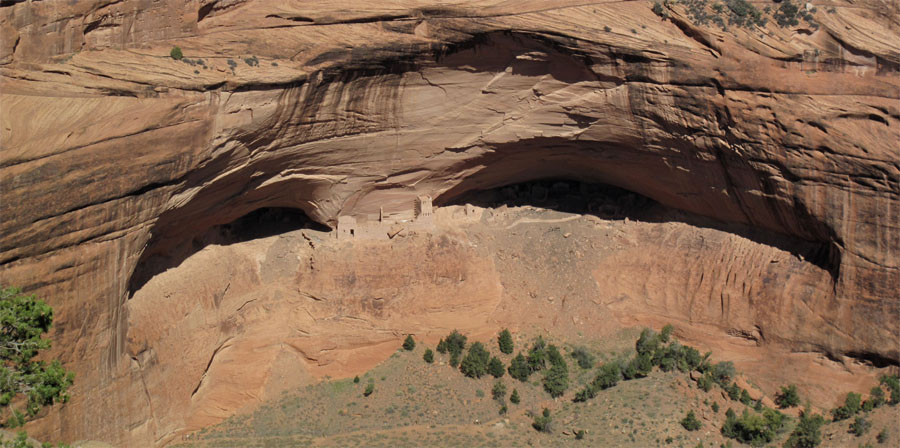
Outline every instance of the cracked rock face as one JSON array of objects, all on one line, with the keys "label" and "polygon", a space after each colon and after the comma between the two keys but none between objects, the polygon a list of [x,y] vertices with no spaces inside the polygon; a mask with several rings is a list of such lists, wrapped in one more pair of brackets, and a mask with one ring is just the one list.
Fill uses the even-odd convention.
[{"label": "cracked rock face", "polygon": [[[810,304],[819,325],[761,312],[751,319],[704,322],[722,331],[752,334],[790,349],[898,363],[900,323],[900,105],[898,16],[875,0],[816,14],[820,27],[783,29],[770,24],[764,33],[694,26],[677,7],[669,20],[660,20],[645,2],[583,4],[575,1],[395,1],[379,7],[360,2],[216,0],[109,1],[8,3],[0,7],[0,79],[2,142],[0,169],[0,279],[46,298],[57,311],[54,353],[79,375],[71,403],[36,422],[35,430],[57,439],[95,438],[125,445],[163,444],[172,440],[202,408],[210,423],[248,404],[253,397],[216,399],[216,384],[201,377],[215,360],[265,359],[270,366],[337,362],[362,345],[392,344],[396,335],[356,334],[325,343],[291,341],[288,323],[313,334],[342,335],[341,322],[322,328],[277,306],[247,320],[261,322],[278,315],[260,344],[283,340],[286,347],[232,350],[236,310],[254,310],[239,288],[262,281],[262,271],[227,263],[233,287],[211,283],[204,300],[180,297],[175,284],[168,295],[149,297],[140,288],[163,280],[134,277],[152,259],[176,252],[209,229],[263,207],[295,207],[319,223],[334,227],[338,217],[406,211],[416,195],[430,194],[439,207],[468,192],[549,177],[614,185],[647,196],[669,207],[814,244],[808,286],[790,289],[796,300]],[[461,272],[471,272],[480,293],[459,290],[446,300],[476,314],[495,305],[500,283],[484,260],[452,246],[439,253]],[[351,282],[329,288],[304,277],[296,282],[306,300],[353,290]],[[352,266],[330,261],[332,272],[382,272],[373,255],[359,255]],[[400,330],[405,324],[395,314],[380,314],[375,297],[351,314],[395,321],[378,328]],[[158,363],[173,349],[188,359],[193,378]],[[767,289],[750,294],[750,309],[783,299]],[[183,335],[184,347],[160,347],[156,342],[173,331]],[[178,62],[167,55],[177,44],[187,59]],[[412,257],[392,272],[423,266]],[[367,279],[370,288],[394,288],[377,282],[388,274]],[[445,288],[439,283],[421,285],[420,293]],[[720,259],[698,257],[698,264],[716,265]],[[670,300],[690,301],[687,289]],[[412,326],[432,325],[411,315]],[[261,391],[265,379],[248,379]]]}]

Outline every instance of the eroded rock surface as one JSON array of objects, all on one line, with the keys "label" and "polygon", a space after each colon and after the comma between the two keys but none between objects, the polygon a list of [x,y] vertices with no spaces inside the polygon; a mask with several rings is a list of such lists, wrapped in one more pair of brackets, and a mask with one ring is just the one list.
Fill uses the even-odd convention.
[{"label": "eroded rock surface", "polygon": [[[819,247],[789,271],[791,281],[774,287],[766,283],[772,260],[767,248],[744,242],[648,279],[622,280],[610,272],[653,255],[621,253],[597,270],[596,279],[646,303],[643,322],[656,322],[674,314],[688,323],[700,319],[709,334],[739,334],[792,351],[811,351],[896,364],[900,358],[900,255],[900,107],[898,14],[876,0],[816,12],[820,27],[766,28],[765,33],[694,26],[676,6],[669,21],[652,14],[649,2],[504,1],[288,2],[171,0],[154,3],[112,0],[95,2],[5,2],[0,8],[0,71],[2,142],[0,161],[0,279],[47,298],[57,311],[55,354],[79,375],[71,403],[35,423],[46,438],[95,438],[123,445],[164,444],[194,418],[218,418],[258,399],[265,386],[265,371],[285,371],[323,359],[340,362],[365,346],[397,340],[405,330],[428,323],[431,310],[414,308],[408,317],[377,313],[377,297],[365,298],[301,270],[296,290],[272,289],[266,310],[242,301],[242,286],[267,283],[264,263],[240,252],[229,262],[206,260],[229,273],[233,287],[212,280],[204,297],[180,297],[177,283],[152,289],[169,295],[142,295],[142,288],[164,278],[133,279],[140,265],[178,251],[206,231],[262,207],[297,207],[317,222],[333,226],[339,216],[408,210],[414,196],[429,193],[440,206],[469,191],[552,177],[617,185],[674,208]],[[375,316],[371,332],[344,338],[340,320],[305,325],[294,304],[321,294]],[[459,248],[439,257],[484,284],[478,296],[459,290],[460,306],[475,314],[494,300],[490,263]],[[360,259],[328,261],[334,272],[413,272],[428,265],[413,257],[385,265],[378,261],[389,248],[354,248]],[[248,377],[247,396],[233,402],[216,399],[217,384],[202,381],[204,370],[233,369]],[[246,322],[272,322],[257,349],[233,350],[227,337]],[[659,244],[690,259],[690,247],[677,238]],[[446,290],[436,279],[409,293],[431,295]],[[184,355],[189,370],[167,370],[164,360]],[[287,328],[310,332],[312,339],[294,340]],[[398,288],[371,277],[365,288]],[[168,57],[176,44],[190,62]],[[773,310],[787,294],[800,301]],[[708,274],[724,280],[705,287]],[[798,302],[809,309],[795,316]]]}]

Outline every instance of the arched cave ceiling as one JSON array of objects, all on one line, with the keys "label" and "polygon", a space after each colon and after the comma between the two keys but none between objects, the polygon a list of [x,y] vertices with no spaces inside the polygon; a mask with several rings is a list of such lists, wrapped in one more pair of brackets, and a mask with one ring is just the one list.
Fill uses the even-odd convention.
[{"label": "arched cave ceiling", "polygon": [[[430,194],[440,206],[468,192],[549,177],[615,185],[651,198],[666,206],[828,247],[830,327],[815,334],[784,329],[786,339],[832,354],[861,354],[895,363],[898,359],[900,248],[900,126],[897,30],[873,6],[838,15],[818,14],[822,29],[789,30],[770,26],[771,35],[698,27],[676,12],[670,21],[659,20],[645,3],[515,2],[481,1],[441,7],[414,1],[336,11],[329,2],[167,1],[149,7],[138,1],[4,3],[0,9],[3,152],[0,158],[0,276],[48,298],[57,310],[58,355],[80,374],[73,404],[43,421],[75,438],[90,433],[119,442],[159,442],[170,434],[135,400],[134,372],[146,367],[126,350],[128,285],[140,261],[262,207],[298,208],[317,222],[333,227],[339,215],[364,215],[407,208],[417,194]],[[813,50],[848,61],[810,71],[803,55]],[[189,62],[168,58],[171,46],[179,44]],[[862,24],[874,33],[865,37],[845,24]],[[114,426],[101,420],[110,412],[121,416]]]}]

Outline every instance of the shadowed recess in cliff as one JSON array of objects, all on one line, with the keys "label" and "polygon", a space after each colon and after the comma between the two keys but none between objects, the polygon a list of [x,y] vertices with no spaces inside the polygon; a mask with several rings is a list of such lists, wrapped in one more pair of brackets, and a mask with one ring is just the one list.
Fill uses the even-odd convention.
[{"label": "shadowed recess in cliff", "polygon": [[[155,235],[144,254],[139,261],[129,283],[129,297],[131,296],[156,275],[178,266],[186,259],[209,245],[220,245],[224,246],[277,235],[305,228],[313,228],[323,231],[328,231],[326,227],[311,220],[302,210],[282,207],[262,207],[225,224],[215,225],[199,233],[192,235]],[[169,245],[169,249],[159,251],[156,243],[161,239],[180,239],[181,244]]]},{"label": "shadowed recess in cliff", "polygon": [[662,212],[668,210],[649,198],[623,189],[608,185],[574,181],[565,179],[547,178],[484,190],[471,190],[449,201],[453,204],[470,204],[486,208],[529,206],[576,214],[589,214],[605,219],[619,220],[624,218],[645,220]]},{"label": "shadowed recess in cliff", "polygon": [[[556,153],[559,163],[534,165],[533,170],[509,160],[490,166],[467,178],[434,201],[437,206],[469,203],[483,207],[520,206],[526,205],[570,213],[592,215],[609,220],[628,219],[649,222],[680,222],[697,227],[713,229],[734,234],[756,242],[786,251],[828,272],[834,281],[840,262],[840,256],[830,243],[811,241],[737,222],[727,222],[663,204],[646,195],[622,188],[611,182],[609,177],[602,177],[603,170],[582,171],[574,161],[566,160],[563,154]],[[516,168],[516,174],[503,173]],[[535,155],[535,160],[543,160],[540,156]]]},{"label": "shadowed recess in cliff", "polygon": [[[491,32],[476,35],[465,41],[439,49],[434,50],[437,65],[461,70],[500,73],[507,72],[514,75],[527,76],[537,76],[548,75],[557,80],[567,83],[598,80],[598,75],[590,70],[591,58],[564,46],[561,42],[571,39],[564,36],[547,36],[539,34],[512,32]],[[617,78],[618,83],[625,80]]]}]

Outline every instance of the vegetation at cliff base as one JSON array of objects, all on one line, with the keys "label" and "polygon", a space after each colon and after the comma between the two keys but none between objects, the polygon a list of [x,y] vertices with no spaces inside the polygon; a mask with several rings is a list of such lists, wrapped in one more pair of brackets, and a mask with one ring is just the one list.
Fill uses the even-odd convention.
[{"label": "vegetation at cliff base", "polygon": [[[53,309],[33,295],[24,295],[19,288],[0,286],[0,365],[0,403],[2,415],[0,427],[15,428],[36,417],[41,410],[56,403],[64,403],[69,400],[68,390],[74,382],[74,373],[65,370],[58,360],[36,360],[39,354],[51,347],[51,341],[41,337],[50,330],[53,320]],[[28,435],[21,431],[13,446],[30,446],[24,441]]]},{"label": "vegetation at cliff base", "polygon": [[854,434],[855,436],[860,437],[867,433],[872,426],[868,419],[859,415],[850,426],[850,432]]},{"label": "vegetation at cliff base", "polygon": [[685,418],[681,420],[681,424],[686,430],[691,431],[695,431],[699,430],[702,426],[701,422],[697,419],[695,414],[694,414],[693,410],[687,412],[687,414]]},{"label": "vegetation at cliff base", "polygon": [[861,410],[861,395],[857,393],[851,392],[846,396],[844,405],[836,408],[832,410],[833,421],[838,421],[847,419],[853,416]]},{"label": "vegetation at cliff base", "polygon": [[51,341],[42,337],[51,327],[53,320],[53,311],[51,307],[33,295],[22,295],[19,288],[0,288],[0,357],[2,361],[0,368],[0,404],[3,410],[3,425],[7,427],[16,427],[36,416],[41,409],[57,402],[66,402],[69,397],[66,390],[73,384],[74,374],[65,370],[58,360],[47,361],[35,360],[39,353],[50,348]]},{"label": "vegetation at cliff base", "polygon": [[543,369],[546,365],[547,358],[546,349],[546,343],[541,336],[538,336],[528,353],[526,359],[529,372],[534,373]]},{"label": "vegetation at cliff base", "polygon": [[812,448],[817,446],[822,442],[821,428],[825,423],[825,419],[820,415],[816,414],[812,414],[810,410],[806,409],[801,414],[797,425],[783,446],[786,448]]},{"label": "vegetation at cliff base", "polygon": [[579,366],[583,369],[590,369],[594,367],[595,362],[595,358],[586,348],[582,347],[577,347],[572,351],[571,355],[576,361]]},{"label": "vegetation at cliff base", "polygon": [[527,381],[530,373],[526,359],[521,352],[517,356],[512,359],[508,368],[508,372],[512,378],[516,379],[522,382]]},{"label": "vegetation at cliff base", "polygon": [[475,342],[470,347],[467,355],[462,361],[460,365],[460,371],[465,375],[474,378],[479,378],[486,374],[488,370],[488,366],[490,358],[490,353],[484,348],[483,344],[479,342]]},{"label": "vegetation at cliff base", "polygon": [[726,413],[726,420],[721,429],[722,435],[756,447],[763,446],[773,441],[778,434],[785,428],[786,416],[776,410],[766,409],[763,413],[758,413],[745,409],[739,418],[731,408]]},{"label": "vegetation at cliff base", "polygon": [[797,407],[800,403],[800,398],[797,389],[795,385],[790,385],[788,386],[783,386],[780,391],[776,396],[775,403],[781,408]]},{"label": "vegetation at cliff base", "polygon": [[[251,416],[237,416],[184,446],[455,446],[567,446],[578,443],[587,446],[783,446],[789,448],[814,447],[822,443],[826,429],[831,441],[842,438],[838,443],[858,445],[895,442],[896,437],[884,428],[890,407],[885,406],[894,378],[886,377],[861,400],[852,395],[840,408],[859,409],[848,419],[835,422],[806,410],[797,419],[765,406],[770,400],[728,361],[711,362],[711,353],[702,353],[676,339],[676,329],[668,324],[657,333],[651,329],[625,329],[611,341],[580,339],[577,345],[537,333],[514,354],[501,351],[504,330],[489,340],[473,340],[456,330],[441,339],[434,352],[420,341],[410,351],[402,348],[362,377],[368,381],[336,380],[308,386],[299,394],[286,394],[279,402],[264,406]],[[785,385],[772,397],[779,405],[791,407],[804,399],[795,385]],[[507,372],[516,380],[511,385],[503,379]],[[509,340],[524,341],[522,337],[509,333]]]},{"label": "vegetation at cliff base", "polygon": [[548,433],[552,431],[552,419],[550,410],[544,407],[542,414],[534,416],[534,419],[532,425],[536,430],[540,432],[544,432]]},{"label": "vegetation at cliff base", "polygon": [[498,342],[499,350],[504,354],[512,354],[514,349],[514,343],[510,331],[507,329],[503,329],[500,333],[498,337]]},{"label": "vegetation at cliff base", "polygon": [[563,362],[557,364],[553,364],[546,374],[543,381],[544,389],[554,398],[562,396],[568,387],[568,370],[564,360]]},{"label": "vegetation at cliff base", "polygon": [[497,378],[504,376],[505,372],[505,367],[503,363],[498,357],[495,356],[490,359],[488,366],[488,373]]},{"label": "vegetation at cliff base", "polygon": [[494,385],[492,389],[492,398],[502,403],[505,397],[506,391],[506,386],[501,380],[497,380]]},{"label": "vegetation at cliff base", "polygon": [[415,349],[416,343],[412,336],[413,335],[407,335],[407,336],[402,345],[403,349],[407,351],[411,351]]},{"label": "vegetation at cliff base", "polygon": [[890,404],[894,406],[900,403],[900,376],[894,375],[884,375],[880,377],[880,384],[888,388],[890,392]]},{"label": "vegetation at cliff base", "polygon": [[437,346],[437,351],[442,354],[447,353],[458,356],[462,353],[465,348],[467,341],[467,337],[461,334],[457,330],[453,330],[453,332],[444,339],[441,340]]}]

